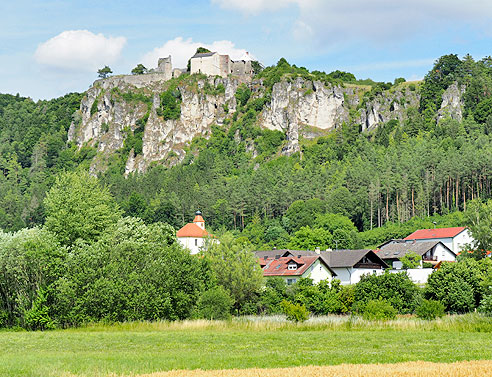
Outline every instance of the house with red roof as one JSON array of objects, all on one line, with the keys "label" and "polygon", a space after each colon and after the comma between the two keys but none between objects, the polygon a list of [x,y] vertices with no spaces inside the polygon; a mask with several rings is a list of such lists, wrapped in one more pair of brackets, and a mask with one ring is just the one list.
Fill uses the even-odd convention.
[{"label": "house with red roof", "polygon": [[195,217],[192,223],[188,223],[180,229],[178,231],[176,235],[178,240],[184,247],[189,249],[192,254],[197,254],[205,244],[205,240],[208,239],[213,238],[213,235],[208,232],[205,228],[205,222],[200,211],[195,212]]},{"label": "house with red roof", "polygon": [[315,284],[319,283],[322,280],[326,280],[331,281],[336,275],[336,274],[319,255],[309,256],[301,255],[282,257],[279,254],[274,257],[266,255],[258,260],[266,278],[271,277],[280,277],[284,279],[287,285],[295,284],[300,278],[311,278]]},{"label": "house with red roof", "polygon": [[424,229],[418,230],[403,239],[408,242],[417,242],[440,241],[455,254],[457,254],[465,244],[472,244],[474,241],[469,231],[466,227],[453,227],[447,228]]}]

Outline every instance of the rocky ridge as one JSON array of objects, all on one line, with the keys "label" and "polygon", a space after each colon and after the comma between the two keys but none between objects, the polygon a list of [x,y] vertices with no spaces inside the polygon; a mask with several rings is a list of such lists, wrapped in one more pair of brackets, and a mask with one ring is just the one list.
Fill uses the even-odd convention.
[{"label": "rocky ridge", "polygon": [[[181,100],[180,104],[181,112],[179,118],[165,120],[157,111],[161,105],[160,94],[168,89],[172,81],[165,81],[157,74],[148,75],[118,76],[96,81],[87,92],[81,103],[79,121],[71,124],[68,139],[79,146],[88,145],[96,147],[99,152],[92,164],[92,171],[104,170],[111,155],[123,149],[126,138],[137,129],[139,121],[145,120],[141,151],[136,155],[134,149],[130,150],[126,159],[125,173],[144,172],[154,161],[172,165],[182,161],[186,153],[185,149],[196,136],[208,137],[214,124],[226,126],[224,121],[235,113],[238,106],[235,94],[241,82],[234,78],[192,76],[180,77],[177,86]],[[407,108],[419,106],[418,90],[410,90],[407,84],[369,96],[363,97],[369,89],[359,86],[338,86],[297,78],[276,83],[271,90],[271,98],[257,115],[256,124],[260,127],[284,132],[287,140],[281,152],[288,155],[299,151],[299,139],[317,137],[335,129],[345,122],[359,124],[362,131],[393,119],[405,120]],[[246,84],[252,91],[251,99],[265,96],[266,89],[261,80],[253,80]],[[452,114],[457,114],[454,91],[443,102],[443,106],[449,108]]]}]

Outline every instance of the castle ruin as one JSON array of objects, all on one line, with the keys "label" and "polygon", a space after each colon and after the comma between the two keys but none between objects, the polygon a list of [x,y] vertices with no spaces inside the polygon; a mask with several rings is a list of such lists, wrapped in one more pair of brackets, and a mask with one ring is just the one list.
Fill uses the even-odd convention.
[{"label": "castle ruin", "polygon": [[200,73],[212,76],[217,76],[226,77],[230,74],[244,78],[249,78],[252,76],[253,72],[251,61],[248,52],[243,60],[235,61],[230,59],[229,55],[221,55],[216,52],[210,52],[206,53],[196,53],[191,59],[191,67],[190,74]]}]

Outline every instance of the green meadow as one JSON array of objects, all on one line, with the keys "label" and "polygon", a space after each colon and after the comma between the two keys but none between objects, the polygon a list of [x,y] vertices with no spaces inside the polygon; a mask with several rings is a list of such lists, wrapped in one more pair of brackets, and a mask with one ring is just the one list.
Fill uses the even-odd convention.
[{"label": "green meadow", "polygon": [[41,332],[22,332],[6,331],[0,332],[0,376],[92,376],[131,375],[178,369],[192,369],[269,368],[314,365],[335,365],[343,363],[391,363],[420,360],[438,362],[450,362],[468,360],[492,359],[492,320],[475,315],[446,317],[436,321],[426,322],[412,318],[401,318],[395,321],[383,322],[367,322],[346,317],[337,317],[312,320],[303,324],[294,324],[275,319],[245,319],[226,322],[199,321],[144,323],[127,323],[111,325],[93,325],[82,328]]}]

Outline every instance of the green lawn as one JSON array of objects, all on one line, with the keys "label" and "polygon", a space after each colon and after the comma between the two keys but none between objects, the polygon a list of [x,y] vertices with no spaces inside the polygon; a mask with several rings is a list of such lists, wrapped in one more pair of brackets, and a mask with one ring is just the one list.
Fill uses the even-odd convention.
[{"label": "green lawn", "polygon": [[104,376],[114,373],[120,375],[179,369],[212,369],[266,367],[281,367],[307,365],[330,365],[344,363],[388,363],[419,360],[442,362],[449,362],[465,360],[492,359],[492,338],[489,326],[454,330],[447,326],[421,324],[405,326],[359,324],[355,326],[339,325],[286,325],[216,324],[199,326],[191,324],[158,324],[134,324],[111,326],[97,326],[92,328],[43,332],[0,332],[0,376],[62,376],[68,373],[87,376]]}]

